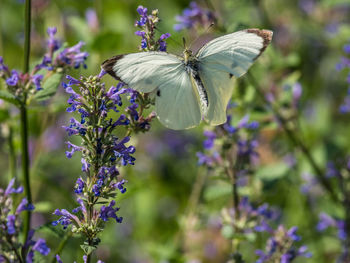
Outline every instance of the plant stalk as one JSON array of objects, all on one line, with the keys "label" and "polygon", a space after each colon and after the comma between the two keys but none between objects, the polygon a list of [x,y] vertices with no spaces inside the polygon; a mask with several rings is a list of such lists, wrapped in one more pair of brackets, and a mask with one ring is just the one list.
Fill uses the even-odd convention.
[{"label": "plant stalk", "polygon": [[318,165],[309,150],[301,140],[297,136],[287,125],[287,120],[280,114],[278,110],[269,103],[264,94],[260,86],[252,74],[248,71],[247,76],[250,83],[255,89],[258,95],[264,102],[273,113],[278,120],[282,128],[286,134],[288,138],[295,146],[299,148],[313,169],[317,178],[321,184],[328,192],[330,196],[333,201],[338,202],[339,200],[338,196],[335,193],[333,189],[326,178],[325,179],[324,173]]},{"label": "plant stalk", "polygon": [[[25,105],[21,105],[20,108],[21,124],[20,128],[21,132],[21,137],[22,145],[21,143],[22,161],[22,168],[23,182],[25,193],[25,195],[27,199],[30,204],[32,203],[31,191],[30,182],[29,163],[28,140],[28,128],[27,109]],[[25,211],[24,228],[24,243],[27,239],[29,230],[30,230],[31,213],[30,211]]]},{"label": "plant stalk", "polygon": [[16,178],[17,171],[16,170],[16,155],[14,147],[13,136],[13,129],[10,124],[9,129],[8,139],[9,155],[9,171],[10,169],[9,178],[10,176],[9,180]]}]

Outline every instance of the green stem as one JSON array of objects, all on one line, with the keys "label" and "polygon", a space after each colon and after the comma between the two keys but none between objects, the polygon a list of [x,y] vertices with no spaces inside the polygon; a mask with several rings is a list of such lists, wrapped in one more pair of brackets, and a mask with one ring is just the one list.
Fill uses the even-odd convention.
[{"label": "green stem", "polygon": [[248,71],[247,76],[251,84],[255,89],[258,95],[265,103],[273,113],[278,120],[282,128],[291,142],[297,147],[298,147],[306,158],[306,159],[314,170],[316,176],[321,184],[328,192],[333,201],[338,202],[339,198],[338,197],[329,183],[327,179],[326,179],[322,170],[318,165],[307,147],[304,144],[291,129],[288,128],[287,121],[279,112],[276,108],[271,105],[266,98],[264,93],[252,74]]},{"label": "green stem", "polygon": [[29,65],[30,49],[30,45],[31,25],[31,0],[26,0],[25,5],[25,33],[24,52],[24,60],[23,73],[27,73],[29,70]]},{"label": "green stem", "polygon": [[[26,94],[24,94],[24,98],[20,107],[21,125],[21,131],[22,149],[21,147],[22,155],[22,168],[23,180],[25,192],[26,198],[27,196],[28,203],[32,203],[30,183],[29,163],[28,140],[28,130],[27,107],[26,109],[27,99]],[[25,26],[25,31],[24,54],[24,58],[23,73],[28,73],[29,69],[30,47],[31,23],[31,0],[26,0],[25,5],[25,14],[24,18]],[[30,227],[31,215],[31,211],[25,211],[24,230],[24,242],[26,241]]]},{"label": "green stem", "polygon": [[57,257],[55,256],[60,254],[67,243],[67,242],[72,235],[72,232],[68,232],[61,241],[58,247],[55,251],[54,256],[51,261],[51,263],[55,263],[57,262],[56,258]]},{"label": "green stem", "polygon": [[17,171],[16,170],[16,156],[14,147],[13,136],[13,129],[10,124],[9,129],[8,141],[9,151],[9,166],[10,172],[9,174],[10,178],[9,178],[10,180],[14,178],[16,178]]},{"label": "green stem", "polygon": [[[29,163],[28,140],[28,128],[27,109],[25,105],[21,105],[20,109],[21,123],[21,137],[22,145],[21,143],[22,161],[22,167],[23,181],[25,193],[27,200],[31,205],[32,201],[30,183]],[[28,236],[29,228],[30,230],[31,212],[29,211],[25,211],[24,230],[24,242],[25,242]]]}]

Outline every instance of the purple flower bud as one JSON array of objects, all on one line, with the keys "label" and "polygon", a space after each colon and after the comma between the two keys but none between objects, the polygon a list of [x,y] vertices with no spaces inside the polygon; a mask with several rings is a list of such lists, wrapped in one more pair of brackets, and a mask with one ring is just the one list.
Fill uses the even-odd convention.
[{"label": "purple flower bud", "polygon": [[12,70],[11,72],[11,76],[8,78],[6,80],[7,85],[12,86],[16,86],[19,80],[19,74],[16,70]]},{"label": "purple flower bud", "polygon": [[204,149],[210,150],[208,149],[210,149],[214,146],[214,142],[217,136],[215,132],[211,131],[204,131],[204,136],[208,137],[207,138],[203,143],[203,145]]},{"label": "purple flower bud", "polygon": [[301,237],[296,234],[296,232],[298,228],[295,226],[291,228],[287,231],[287,235],[294,241],[300,241],[301,239]]},{"label": "purple flower bud", "polygon": [[6,222],[7,229],[7,233],[11,235],[15,234],[16,230],[15,224],[16,218],[16,216],[14,215],[8,215],[7,218],[7,224]]},{"label": "purple flower bud", "polygon": [[46,256],[50,253],[50,249],[51,248],[47,247],[46,242],[44,239],[41,238],[34,244],[33,249],[33,250],[37,251],[41,254],[45,256]]},{"label": "purple flower bud", "polygon": [[57,263],[63,263],[59,255],[57,253],[56,257]]},{"label": "purple flower bud", "polygon": [[82,149],[82,147],[80,147],[71,143],[68,140],[66,143],[68,147],[68,149],[71,149],[70,153],[69,151],[66,151],[66,157],[70,159],[73,155],[75,152],[83,150]]},{"label": "purple flower bud", "polygon": [[33,211],[35,208],[32,204],[28,204],[28,202],[26,198],[23,198],[19,205],[18,206],[16,210],[16,214],[18,214],[25,210],[29,211]]},{"label": "purple flower bud", "polygon": [[298,102],[302,94],[302,87],[300,83],[298,82],[297,82],[293,85],[292,89],[293,99],[293,105],[297,105]]},{"label": "purple flower bud", "polygon": [[139,15],[143,16],[147,16],[147,10],[148,12],[147,8],[144,7],[140,5],[139,7],[138,5],[137,11],[139,14]]},{"label": "purple flower bud", "polygon": [[344,49],[343,47],[345,53],[350,54],[350,44],[348,44],[344,45]]},{"label": "purple flower bud", "polygon": [[81,159],[82,167],[82,171],[84,172],[88,172],[90,165],[84,158]]},{"label": "purple flower bud", "polygon": [[121,223],[123,219],[122,217],[118,217],[116,214],[117,211],[119,211],[119,209],[118,207],[114,208],[112,207],[115,205],[115,201],[113,199],[108,206],[102,206],[100,212],[99,217],[104,221],[108,221],[109,218],[113,218],[115,219],[117,223]]},{"label": "purple flower bud", "polygon": [[21,186],[16,189],[17,188],[13,188],[13,186],[15,181],[14,177],[13,179],[11,179],[5,191],[4,195],[6,196],[13,193],[22,193],[23,191],[23,187]]},{"label": "purple flower bud", "polygon": [[36,91],[38,91],[42,89],[41,86],[41,82],[43,79],[43,75],[39,74],[35,74],[37,75],[32,76],[32,81],[36,87]]}]

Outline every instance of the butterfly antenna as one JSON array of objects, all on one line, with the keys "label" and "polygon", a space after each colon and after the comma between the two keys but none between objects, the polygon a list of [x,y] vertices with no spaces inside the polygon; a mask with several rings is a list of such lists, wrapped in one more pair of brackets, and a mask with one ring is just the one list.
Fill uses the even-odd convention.
[{"label": "butterfly antenna", "polygon": [[182,39],[183,39],[183,47],[186,51],[187,47],[186,44],[186,40],[184,36]]},{"label": "butterfly antenna", "polygon": [[[204,33],[204,34],[208,34],[209,30],[216,24],[212,23],[207,27],[207,28]],[[192,44],[196,42],[203,34],[202,34],[198,36],[197,36],[195,40],[192,41],[189,47],[189,50],[191,48]]]}]

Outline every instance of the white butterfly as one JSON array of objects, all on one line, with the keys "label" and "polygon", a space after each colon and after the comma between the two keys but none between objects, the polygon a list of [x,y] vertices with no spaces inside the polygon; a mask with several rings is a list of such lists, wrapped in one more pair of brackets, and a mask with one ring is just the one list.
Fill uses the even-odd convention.
[{"label": "white butterfly", "polygon": [[203,118],[209,125],[218,125],[226,122],[226,108],[231,97],[233,89],[232,77],[241,77],[265,49],[271,41],[273,33],[268,30],[248,29],[219,37],[205,44],[194,56],[190,50],[185,50],[183,58],[164,52],[142,52],[116,56],[103,62],[101,67],[108,73],[117,79],[125,83],[132,89],[145,93],[156,92],[155,104],[157,116],[162,124],[169,128],[177,130],[191,128],[199,124]]}]

